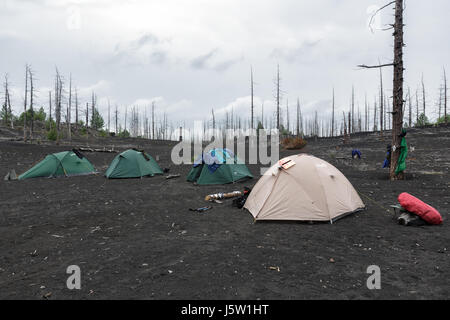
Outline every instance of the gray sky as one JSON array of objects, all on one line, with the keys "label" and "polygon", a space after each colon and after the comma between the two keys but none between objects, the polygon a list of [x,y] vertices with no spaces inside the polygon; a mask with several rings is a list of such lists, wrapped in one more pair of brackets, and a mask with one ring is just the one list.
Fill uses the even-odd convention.
[{"label": "gray sky", "polygon": [[[38,102],[47,108],[48,91],[52,88],[56,65],[67,80],[70,72],[83,102],[87,102],[92,89],[97,93],[101,110],[105,116],[107,98],[123,111],[125,105],[149,105],[155,100],[158,113],[166,111],[174,124],[210,119],[210,111],[214,106],[219,118],[233,106],[235,111],[248,119],[250,100],[250,67],[254,69],[256,112],[258,117],[264,100],[266,117],[274,110],[274,79],[278,62],[281,70],[284,107],[288,99],[293,113],[295,101],[299,96],[306,115],[312,115],[315,109],[324,117],[330,115],[332,87],[335,87],[337,108],[348,110],[351,96],[351,86],[355,86],[357,100],[363,110],[365,92],[372,105],[378,90],[378,70],[359,70],[356,65],[390,61],[392,54],[392,32],[370,31],[367,25],[373,9],[390,1],[367,0],[188,0],[0,0],[0,74],[8,73],[12,88],[12,100],[16,113],[23,108],[23,95],[25,64],[30,63],[37,76]],[[406,85],[416,91],[423,71],[427,92],[427,107],[432,117],[436,116],[436,107],[443,66],[449,67],[450,44],[448,35],[450,4],[448,0],[419,1],[409,0],[406,4],[405,21],[406,25],[405,34]],[[386,9],[375,22],[375,26],[393,22],[392,9]],[[386,88],[390,90],[392,69],[386,68],[384,72]]]}]

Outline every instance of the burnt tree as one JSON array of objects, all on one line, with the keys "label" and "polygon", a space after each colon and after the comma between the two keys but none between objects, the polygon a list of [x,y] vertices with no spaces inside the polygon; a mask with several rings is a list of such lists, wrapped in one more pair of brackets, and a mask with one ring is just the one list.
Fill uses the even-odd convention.
[{"label": "burnt tree", "polygon": [[391,155],[390,180],[396,180],[403,179],[404,177],[403,173],[395,174],[400,154],[401,133],[403,128],[403,110],[404,98],[403,94],[404,70],[403,56],[404,38],[404,26],[403,19],[404,5],[403,0],[396,0],[390,2],[376,11],[374,15],[380,11],[392,5],[395,5],[395,23],[388,29],[393,29],[394,43],[394,62],[386,64],[374,66],[360,65],[363,68],[380,68],[389,66],[393,66],[394,70],[393,75],[393,109],[392,113],[393,117],[392,122],[392,141],[393,151]]}]

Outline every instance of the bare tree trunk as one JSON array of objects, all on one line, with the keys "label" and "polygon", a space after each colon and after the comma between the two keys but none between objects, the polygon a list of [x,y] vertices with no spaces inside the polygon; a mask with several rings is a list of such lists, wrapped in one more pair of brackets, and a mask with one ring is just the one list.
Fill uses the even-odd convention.
[{"label": "bare tree trunk", "polygon": [[444,117],[446,126],[448,124],[447,111],[447,84],[446,71],[444,67]]},{"label": "bare tree trunk", "polygon": [[410,88],[408,88],[409,104],[409,122],[408,124],[410,129],[412,126],[412,100],[410,90]]},{"label": "bare tree trunk", "polygon": [[69,97],[67,113],[68,114],[67,117],[68,133],[69,141],[71,141],[71,119],[72,101],[72,76],[70,73],[69,80]]},{"label": "bare tree trunk", "polygon": [[49,91],[49,127],[51,131],[52,128],[52,93],[53,92]]},{"label": "bare tree trunk", "polygon": [[75,88],[75,110],[76,108],[75,117],[75,125],[76,129],[78,129],[79,117],[78,111],[79,107],[77,88]]},{"label": "bare tree trunk", "polygon": [[152,139],[155,139],[155,114],[154,112],[155,108],[155,104],[156,103],[152,102]]},{"label": "bare tree trunk", "polygon": [[419,105],[418,90],[416,90],[416,126],[420,126],[419,121],[419,116],[420,114],[419,109]]},{"label": "bare tree trunk", "polygon": [[423,103],[423,107],[424,121],[426,118],[426,95],[424,81],[424,77],[422,73],[421,85],[422,83],[422,91]]},{"label": "bare tree trunk", "polygon": [[277,71],[276,90],[276,95],[277,113],[277,128],[279,131],[280,127],[280,75],[279,64],[277,67]]},{"label": "bare tree trunk", "polygon": [[213,130],[217,129],[216,128],[216,124],[214,112],[214,109],[212,109],[212,122]]},{"label": "bare tree trunk", "polygon": [[394,41],[394,68],[393,91],[393,118],[392,141],[392,146],[396,147],[391,154],[391,159],[390,176],[391,180],[398,180],[404,178],[404,173],[396,174],[396,170],[401,149],[400,146],[402,138],[401,136],[403,125],[403,105],[404,101],[403,94],[403,75],[404,71],[403,56],[403,50],[404,44],[403,37],[404,35],[403,30],[404,26],[403,21],[403,0],[396,0],[395,9]]},{"label": "bare tree trunk", "polygon": [[8,125],[8,120],[10,123],[11,128],[14,128],[14,124],[12,110],[10,100],[9,87],[8,74],[5,74],[5,79],[4,86],[5,94],[4,109],[5,125]]},{"label": "bare tree trunk", "polygon": [[300,135],[300,102],[298,97],[297,102],[297,119],[296,134],[298,138]]},{"label": "bare tree trunk", "polygon": [[383,120],[384,114],[385,113],[384,106],[383,81],[382,72],[382,68],[380,68],[380,108],[380,133],[382,137],[383,135],[384,124]]},{"label": "bare tree trunk", "polygon": [[374,121],[373,130],[374,132],[378,131],[377,120],[377,103],[375,100],[374,107]]},{"label": "bare tree trunk", "polygon": [[287,129],[286,127],[288,134],[290,131],[290,121],[289,117],[290,119],[289,110],[289,103],[287,98],[286,109],[286,114],[287,120],[286,125]]},{"label": "bare tree trunk", "polygon": [[127,105],[125,108],[125,112],[124,127],[124,131],[127,131],[127,107],[128,109]]},{"label": "bare tree trunk", "polygon": [[115,114],[115,134],[118,134],[118,107],[116,103]]},{"label": "bare tree trunk", "polygon": [[254,129],[254,87],[253,74],[253,70],[251,67],[251,129]]},{"label": "bare tree trunk", "polygon": [[24,126],[23,130],[24,134],[24,142],[28,141],[27,140],[26,133],[26,119],[27,105],[28,87],[28,80],[29,68],[27,63],[26,68],[25,90],[24,105]]},{"label": "bare tree trunk", "polygon": [[332,114],[331,133],[331,137],[334,137],[335,131],[335,89],[333,88],[332,106]]},{"label": "bare tree trunk", "polygon": [[29,71],[30,91],[30,140],[31,142],[33,138],[34,124],[34,96],[34,75],[31,69],[31,67],[29,67],[28,71]]},{"label": "bare tree trunk", "polygon": [[364,124],[365,128],[364,131],[369,131],[368,128],[368,109],[367,96],[367,92],[365,95],[365,120]]},{"label": "bare tree trunk", "polygon": [[89,135],[89,105],[90,104],[86,103],[86,109],[85,114],[86,120],[85,118],[86,122],[86,129],[87,139],[88,141]]}]

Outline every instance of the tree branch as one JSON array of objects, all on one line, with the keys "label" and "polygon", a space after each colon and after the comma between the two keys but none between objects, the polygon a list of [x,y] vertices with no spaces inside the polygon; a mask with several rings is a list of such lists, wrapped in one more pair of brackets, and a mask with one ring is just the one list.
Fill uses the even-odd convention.
[{"label": "tree branch", "polygon": [[374,66],[360,65],[358,65],[358,67],[368,69],[377,68],[381,68],[391,66],[395,66],[395,64],[394,63],[390,63],[388,64],[378,65]]},{"label": "tree branch", "polygon": [[376,11],[374,13],[371,17],[369,24],[369,29],[370,27],[372,34],[373,32],[372,23],[375,16],[382,10],[391,5],[395,4],[395,1],[391,1],[391,2],[387,4],[380,8]]}]

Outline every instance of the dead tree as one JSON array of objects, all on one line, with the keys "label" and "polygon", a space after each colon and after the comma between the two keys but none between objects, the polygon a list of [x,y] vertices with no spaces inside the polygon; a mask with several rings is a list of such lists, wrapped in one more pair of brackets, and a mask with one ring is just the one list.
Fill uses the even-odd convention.
[{"label": "dead tree", "polygon": [[152,102],[152,138],[154,141],[155,137],[155,102]]},{"label": "dead tree", "polygon": [[89,137],[89,103],[86,103],[85,117],[86,123],[85,125],[86,129],[86,137],[88,141]]},{"label": "dead tree", "polygon": [[344,143],[348,142],[347,141],[347,129],[346,118],[344,110],[343,112],[343,129]]},{"label": "dead tree", "polygon": [[119,133],[118,132],[118,107],[116,103],[115,112],[115,134]]},{"label": "dead tree", "polygon": [[[382,68],[379,69],[380,73],[380,133],[382,137],[383,135],[384,125],[384,121],[383,123],[385,113],[384,106],[383,81],[382,72]],[[379,64],[381,64],[380,61]]]},{"label": "dead tree", "polygon": [[59,140],[59,135],[61,119],[61,111],[62,101],[63,83],[62,79],[59,73],[58,69],[56,69],[55,90],[55,115],[57,134]]},{"label": "dead tree", "polygon": [[280,74],[279,63],[277,66],[277,70],[276,87],[276,101],[277,109],[276,113],[277,121],[276,125],[278,130],[280,129],[280,98],[281,100],[280,93]]},{"label": "dead tree", "polygon": [[333,88],[332,105],[332,114],[331,133],[331,137],[334,137],[335,129],[335,89]]},{"label": "dead tree", "polygon": [[212,109],[212,127],[214,131],[216,128],[216,122],[215,118],[214,109]]},{"label": "dead tree", "polygon": [[91,106],[91,115],[92,113],[91,122],[91,127],[96,130],[100,128],[97,128],[98,120],[97,122],[98,111],[96,110],[97,104],[97,97],[95,93],[93,92],[92,91]]},{"label": "dead tree", "polygon": [[377,103],[375,100],[374,107],[374,119],[373,130],[374,132],[378,131],[377,120]]},{"label": "dead tree", "polygon": [[288,134],[290,131],[290,123],[289,106],[289,102],[287,98],[286,103],[286,118],[287,116],[286,123],[286,127]]},{"label": "dead tree", "polygon": [[86,131],[88,131],[89,125],[89,103],[86,103],[85,118],[85,123],[86,121],[85,125]]},{"label": "dead tree", "polygon": [[78,97],[77,88],[75,88],[75,125],[76,129],[78,129],[79,117],[78,112],[79,106]]},{"label": "dead tree", "polygon": [[24,136],[24,141],[25,143],[27,139],[26,134],[26,121],[27,103],[28,89],[28,85],[29,67],[27,63],[26,65],[26,73],[25,84],[25,88],[24,107],[24,126],[23,130]]},{"label": "dead tree", "polygon": [[368,128],[368,109],[367,96],[367,92],[365,95],[365,112],[364,131],[369,131]]},{"label": "dead tree", "polygon": [[425,90],[424,77],[422,73],[421,83],[422,89],[423,108],[424,121],[426,118],[426,92]]},{"label": "dead tree", "polygon": [[28,69],[29,74],[30,88],[30,142],[33,138],[34,124],[34,99],[35,95],[34,90],[34,75],[32,70],[30,66]]},{"label": "dead tree", "polygon": [[403,127],[403,105],[404,101],[403,92],[403,83],[404,79],[403,75],[404,71],[403,55],[404,39],[404,26],[403,19],[404,5],[403,0],[396,0],[390,2],[376,11],[374,15],[383,9],[392,5],[395,5],[395,23],[388,29],[394,29],[394,61],[391,63],[383,65],[373,66],[360,65],[360,67],[367,68],[381,68],[387,66],[393,66],[394,70],[393,81],[393,117],[392,140],[393,151],[391,155],[390,180],[396,180],[403,179],[404,177],[403,173],[396,175],[396,170],[400,153],[401,134]]},{"label": "dead tree", "polygon": [[3,108],[3,113],[5,124],[7,126],[9,121],[10,123],[11,128],[14,128],[14,122],[11,105],[10,98],[9,87],[8,74],[5,74],[4,90],[5,90],[5,97]]},{"label": "dead tree", "polygon": [[253,74],[253,70],[251,67],[251,129],[254,129],[254,87]]},{"label": "dead tree", "polygon": [[124,124],[124,131],[127,131],[127,113],[128,113],[127,111],[128,107],[126,105],[125,109],[125,113]]},{"label": "dead tree", "polygon": [[297,137],[300,137],[300,120],[301,114],[300,105],[300,101],[298,97],[297,102],[297,120],[296,133]]},{"label": "dead tree", "polygon": [[71,139],[71,120],[72,102],[72,76],[70,73],[69,80],[69,96],[67,112],[67,117],[68,135],[70,141]]},{"label": "dead tree", "polygon": [[49,128],[51,131],[52,127],[52,93],[53,92],[49,91]]},{"label": "dead tree", "polygon": [[420,116],[419,107],[419,103],[418,90],[416,90],[416,126],[419,126],[419,114]]},{"label": "dead tree", "polygon": [[261,109],[261,124],[265,129],[264,120],[264,102],[262,102]]},{"label": "dead tree", "polygon": [[408,93],[409,111],[408,109],[409,115],[409,122],[408,124],[410,129],[412,126],[412,99],[410,91],[410,89],[408,86]]},{"label": "dead tree", "polygon": [[444,117],[446,126],[448,124],[447,111],[447,84],[446,71],[444,67],[444,94]]}]

